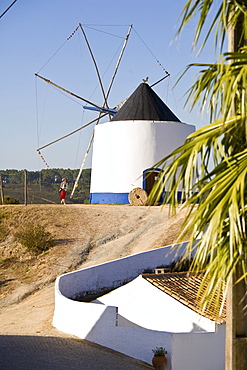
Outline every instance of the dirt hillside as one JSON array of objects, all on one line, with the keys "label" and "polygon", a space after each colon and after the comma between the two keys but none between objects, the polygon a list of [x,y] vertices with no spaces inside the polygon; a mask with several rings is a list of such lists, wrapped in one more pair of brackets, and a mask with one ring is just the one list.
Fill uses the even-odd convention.
[{"label": "dirt hillside", "polygon": [[[143,251],[174,243],[178,237],[185,214],[183,210],[176,217],[170,218],[168,207],[148,207],[109,205],[35,205],[20,206],[1,206],[0,215],[4,215],[1,222],[8,230],[8,234],[5,240],[0,243],[0,263],[1,267],[0,278],[0,311],[1,333],[30,334],[55,335],[51,324],[53,311],[53,290],[56,277],[66,272],[112,260]],[[36,256],[26,252],[23,246],[17,243],[14,237],[15,231],[26,222],[39,223],[45,226],[45,229],[54,235],[55,246],[48,251]]]}]

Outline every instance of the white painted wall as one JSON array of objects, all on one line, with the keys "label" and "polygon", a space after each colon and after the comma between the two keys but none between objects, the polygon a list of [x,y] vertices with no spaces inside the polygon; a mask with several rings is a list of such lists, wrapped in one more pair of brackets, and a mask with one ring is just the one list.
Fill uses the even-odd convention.
[{"label": "white painted wall", "polygon": [[97,299],[97,303],[102,303],[107,306],[118,306],[118,325],[128,327],[136,327],[137,325],[143,328],[154,330],[177,333],[176,332],[215,332],[215,322],[201,316],[175,299],[161,291],[146,280],[141,275],[129,283]]},{"label": "white painted wall", "polygon": [[[167,370],[218,370],[224,370],[224,339],[225,324],[213,333],[172,333],[150,329],[142,329],[117,326],[118,322],[118,306],[80,302],[68,298],[84,291],[94,291],[104,287],[117,286],[124,281],[134,279],[146,268],[153,268],[163,263],[170,263],[174,258],[174,254],[169,253],[172,246],[168,246],[139,254],[60,276],[55,282],[55,308],[53,320],[53,324],[57,329],[107,347],[151,364],[152,354],[152,348],[163,346],[168,350],[168,361]],[[171,315],[178,315],[174,311]]]},{"label": "white painted wall", "polygon": [[112,121],[95,126],[95,132],[93,150],[92,163],[91,184],[90,193],[104,192],[123,193],[128,193],[134,188],[138,187],[142,188],[142,175],[144,170],[153,167],[153,165],[183,143],[187,136],[195,130],[194,126],[179,122],[170,122],[166,121],[162,122],[142,121]]},{"label": "white painted wall", "polygon": [[192,333],[174,334],[172,340],[172,347],[171,370],[202,370],[206,369],[215,370],[225,370],[225,325],[218,325],[216,333],[210,333],[194,334]]}]

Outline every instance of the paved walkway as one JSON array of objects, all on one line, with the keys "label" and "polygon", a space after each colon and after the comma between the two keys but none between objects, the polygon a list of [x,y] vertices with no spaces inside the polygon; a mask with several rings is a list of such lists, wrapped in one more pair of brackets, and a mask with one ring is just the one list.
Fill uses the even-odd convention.
[{"label": "paved walkway", "polygon": [[0,369],[4,370],[90,370],[144,370],[150,368],[140,364],[134,359],[113,351],[104,347],[99,346],[83,340],[66,338],[52,337],[32,336],[0,335]]},{"label": "paved walkway", "polygon": [[136,360],[112,350],[61,332],[52,326],[52,320],[54,309],[54,284],[35,293],[19,303],[5,307],[0,310],[0,370],[90,370],[148,370],[148,367],[138,364]]}]

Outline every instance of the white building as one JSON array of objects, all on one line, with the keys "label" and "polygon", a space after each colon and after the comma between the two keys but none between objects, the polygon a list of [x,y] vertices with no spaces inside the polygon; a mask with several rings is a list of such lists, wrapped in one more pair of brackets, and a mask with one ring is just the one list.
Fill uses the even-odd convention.
[{"label": "white building", "polygon": [[[148,84],[142,82],[139,86],[120,109],[111,121],[96,125],[95,130],[92,161],[92,172],[91,176],[90,203],[123,204],[129,204],[128,196],[132,189],[139,188],[143,189],[149,194],[153,185],[160,168],[154,168],[154,165],[170,153],[184,142],[188,135],[194,131],[196,127],[181,122],[151,88]],[[152,175],[147,176],[151,171]]]},{"label": "white building", "polygon": [[[168,362],[166,370],[224,370],[225,336],[225,330],[224,315],[217,321],[211,311],[202,315],[198,310],[196,304],[196,294],[201,280],[200,276],[187,276],[183,273],[158,275],[150,274],[142,274],[147,270],[153,269],[162,264],[166,265],[171,263],[175,256],[170,246],[141,253],[63,275],[58,278],[55,285],[55,308],[53,324],[57,329],[115,350],[142,361],[151,364],[153,348],[166,347]],[[99,297],[93,301],[86,302],[88,298],[95,296]],[[81,301],[77,301],[80,296]]]},{"label": "white building", "polygon": [[109,306],[114,306],[118,307],[118,325],[126,327],[138,328],[162,331],[176,333],[185,333],[214,332],[216,323],[221,324],[225,319],[225,313],[216,321],[215,316],[212,311],[207,311],[201,315],[197,306],[197,294],[202,278],[202,274],[192,274],[188,275],[185,271],[178,273],[150,274],[142,274],[132,281],[104,295],[93,301],[93,303],[100,303]]}]

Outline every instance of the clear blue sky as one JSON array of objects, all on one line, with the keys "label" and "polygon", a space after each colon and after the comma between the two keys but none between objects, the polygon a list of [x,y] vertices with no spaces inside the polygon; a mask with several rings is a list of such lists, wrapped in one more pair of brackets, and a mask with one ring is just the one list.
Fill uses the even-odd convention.
[{"label": "clear blue sky", "polygon": [[[1,95],[0,102],[1,125],[0,158],[0,169],[25,169],[34,171],[46,168],[45,164],[37,153],[36,149],[84,125],[97,117],[97,113],[82,109],[84,103],[63,94],[33,75],[38,72],[43,76],[71,91],[99,105],[103,102],[102,96],[95,71],[82,33],[79,29],[71,39],[66,40],[80,22],[83,25],[100,71],[105,89],[107,89],[121,46],[129,25],[133,23],[133,29],[109,98],[109,105],[113,107],[130,95],[148,75],[150,84],[164,77],[163,67],[172,75],[153,89],[183,122],[195,124],[197,128],[208,122],[206,115],[203,119],[199,108],[191,113],[188,108],[184,110],[184,100],[183,96],[190,85],[196,70],[190,72],[175,89],[171,89],[179,75],[190,62],[214,62],[215,58],[210,47],[199,57],[191,49],[193,33],[196,21],[192,22],[185,30],[179,39],[172,41],[175,37],[177,20],[186,0],[49,0],[18,0],[0,20],[0,40],[1,48],[0,67],[1,71],[0,84]],[[51,168],[79,168],[86,150],[93,129],[92,125],[87,128],[43,150],[42,155]],[[1,14],[14,0],[1,0],[0,7]],[[90,155],[86,167],[90,165]]]}]

